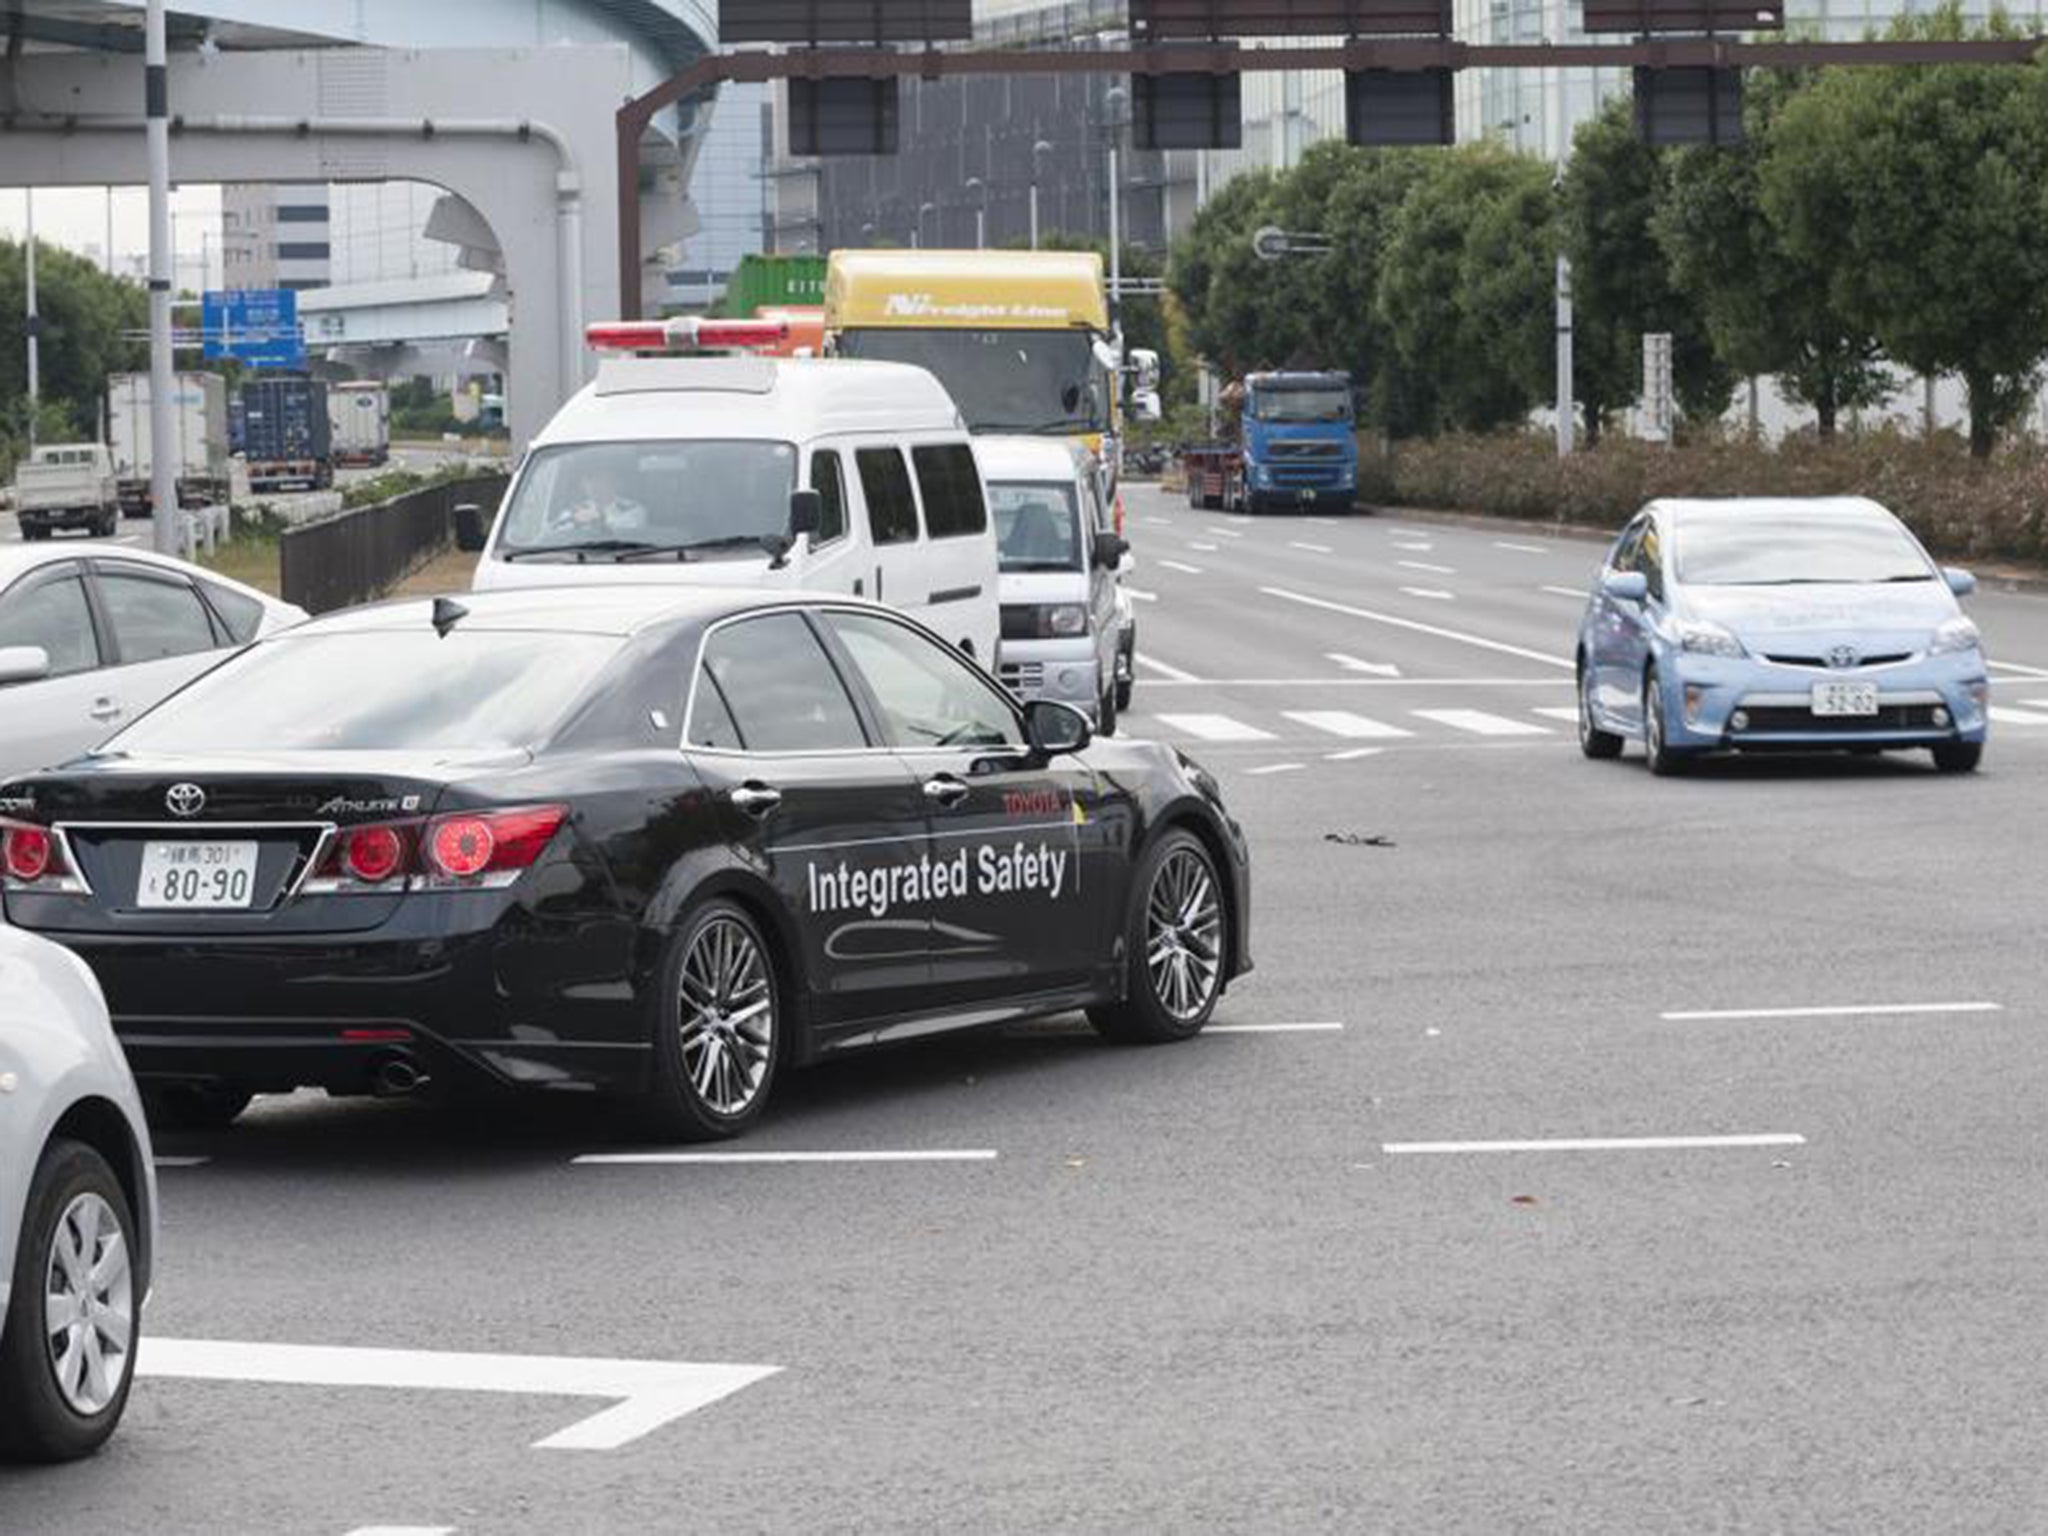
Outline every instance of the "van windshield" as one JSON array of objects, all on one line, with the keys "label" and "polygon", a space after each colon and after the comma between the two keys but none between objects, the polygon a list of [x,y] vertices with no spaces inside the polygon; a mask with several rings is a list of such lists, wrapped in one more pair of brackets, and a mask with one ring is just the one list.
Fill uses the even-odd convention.
[{"label": "van windshield", "polygon": [[999,569],[1004,572],[1068,571],[1083,568],[1083,552],[1073,485],[1060,483],[990,483],[986,486],[998,534]]},{"label": "van windshield", "polygon": [[506,512],[498,552],[501,557],[622,558],[644,551],[680,551],[703,558],[752,558],[761,555],[761,539],[786,535],[798,456],[793,444],[771,441],[675,439],[645,442],[562,444],[536,450],[526,462]]}]

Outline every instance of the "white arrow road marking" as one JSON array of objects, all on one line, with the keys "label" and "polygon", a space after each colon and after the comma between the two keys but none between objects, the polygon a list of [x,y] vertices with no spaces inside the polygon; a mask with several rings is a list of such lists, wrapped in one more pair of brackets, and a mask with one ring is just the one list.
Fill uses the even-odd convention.
[{"label": "white arrow road marking", "polygon": [[1443,638],[1505,654],[1509,654],[1569,670],[1576,664],[1572,660],[1472,634],[1277,588],[1260,587],[1261,593],[1278,599]]},{"label": "white arrow road marking", "polygon": [[486,1392],[540,1396],[559,1395],[615,1399],[611,1405],[534,1444],[537,1449],[613,1450],[779,1372],[777,1366],[472,1353],[165,1338],[145,1335],[138,1347],[136,1372],[145,1377],[318,1386]]},{"label": "white arrow road marking", "polygon": [[1326,658],[1348,671],[1367,673],[1385,677],[1397,678],[1401,675],[1400,668],[1395,665],[1368,662],[1345,653],[1325,653]]}]

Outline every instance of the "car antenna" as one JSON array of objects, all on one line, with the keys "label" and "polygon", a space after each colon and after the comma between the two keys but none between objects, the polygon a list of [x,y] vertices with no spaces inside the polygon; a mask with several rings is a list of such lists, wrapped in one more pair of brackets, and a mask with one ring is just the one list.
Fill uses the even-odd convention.
[{"label": "car antenna", "polygon": [[449,597],[436,597],[433,603],[431,622],[439,637],[445,638],[463,618],[468,617],[469,609]]}]

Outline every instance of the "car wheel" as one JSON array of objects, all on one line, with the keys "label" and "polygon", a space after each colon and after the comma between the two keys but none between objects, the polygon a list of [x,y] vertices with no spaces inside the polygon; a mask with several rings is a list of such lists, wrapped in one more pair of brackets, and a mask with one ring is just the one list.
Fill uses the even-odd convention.
[{"label": "car wheel", "polygon": [[146,1120],[153,1132],[211,1131],[224,1130],[236,1120],[253,1100],[252,1091],[224,1082],[170,1083],[144,1088],[142,1094]]},{"label": "car wheel", "polygon": [[132,1378],[140,1293],[134,1269],[134,1218],[119,1181],[100,1153],[79,1142],[57,1139],[45,1151],[30,1186],[0,1353],[0,1454],[12,1460],[51,1462],[77,1459],[98,1450],[120,1420]]},{"label": "car wheel", "polygon": [[1162,1043],[1191,1038],[1205,1026],[1221,993],[1227,944],[1220,878],[1206,846],[1191,833],[1175,829],[1160,837],[1144,856],[1134,878],[1126,927],[1126,987],[1123,1002],[1091,1008],[1088,1017],[1102,1036],[1121,1043]]},{"label": "car wheel", "polygon": [[707,902],[689,915],[670,944],[665,960],[655,1032],[655,1071],[648,1109],[653,1128],[666,1137],[689,1141],[722,1139],[740,1134],[759,1118],[770,1096],[781,1046],[783,1019],[781,989],[767,940],[753,918],[737,904],[721,899]]},{"label": "car wheel", "polygon": [[[1127,676],[1118,680],[1114,686],[1114,696],[1116,708],[1120,711],[1127,711],[1130,707],[1134,692],[1134,676]],[[1131,669],[1134,673],[1134,658],[1132,658],[1133,664]]]},{"label": "car wheel", "polygon": [[1600,728],[1595,722],[1592,703],[1593,679],[1591,671],[1581,662],[1577,673],[1578,739],[1583,755],[1591,759],[1614,759],[1623,752],[1624,740],[1620,735]]},{"label": "car wheel", "polygon": [[1659,776],[1671,776],[1682,772],[1687,765],[1685,756],[1668,747],[1662,692],[1655,665],[1646,670],[1642,702],[1645,750],[1647,765],[1652,773]]},{"label": "car wheel", "polygon": [[1098,703],[1098,718],[1096,734],[1107,737],[1115,733],[1118,721],[1117,688],[1113,680],[1104,690]]},{"label": "car wheel", "polygon": [[1934,762],[1938,770],[1947,773],[1966,773],[1975,771],[1979,767],[1983,753],[1983,742],[1956,741],[1937,744],[1931,750]]}]

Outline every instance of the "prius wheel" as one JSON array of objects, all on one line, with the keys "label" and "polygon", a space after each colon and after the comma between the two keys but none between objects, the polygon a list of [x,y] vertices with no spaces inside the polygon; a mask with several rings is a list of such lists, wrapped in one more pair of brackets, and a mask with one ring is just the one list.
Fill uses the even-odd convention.
[{"label": "prius wheel", "polygon": [[752,917],[734,903],[717,899],[694,911],[669,948],[656,1043],[656,1071],[649,1109],[658,1131],[680,1140],[710,1140],[738,1135],[758,1119],[769,1097],[779,1053],[780,989],[768,943]]},{"label": "prius wheel", "polygon": [[1134,881],[1126,931],[1127,975],[1124,1001],[1090,1010],[1090,1020],[1104,1037],[1124,1043],[1161,1043],[1185,1039],[1197,1034],[1207,1022],[1222,991],[1227,943],[1220,878],[1207,848],[1195,836],[1177,829],[1160,838],[1143,858]]},{"label": "prius wheel", "polygon": [[45,1151],[29,1191],[0,1356],[0,1454],[15,1461],[63,1461],[89,1455],[107,1439],[122,1415],[132,1376],[140,1291],[134,1269],[133,1219],[125,1192],[102,1156],[82,1143],[60,1139]]},{"label": "prius wheel", "polygon": [[1622,753],[1624,744],[1622,736],[1598,727],[1593,709],[1593,674],[1582,662],[1578,671],[1577,724],[1579,745],[1584,756],[1591,759],[1614,759]]},{"label": "prius wheel", "polygon": [[1966,773],[1975,771],[1979,766],[1983,753],[1983,742],[1954,741],[1937,744],[1930,750],[1937,770],[1947,773]]},{"label": "prius wheel", "polygon": [[1663,694],[1654,665],[1646,671],[1642,700],[1645,750],[1647,765],[1652,773],[1659,776],[1670,776],[1683,772],[1688,764],[1686,756],[1670,747],[1667,742]]}]

